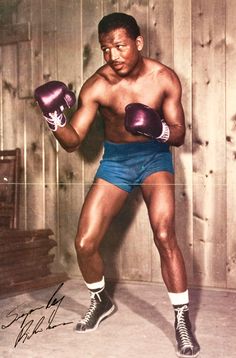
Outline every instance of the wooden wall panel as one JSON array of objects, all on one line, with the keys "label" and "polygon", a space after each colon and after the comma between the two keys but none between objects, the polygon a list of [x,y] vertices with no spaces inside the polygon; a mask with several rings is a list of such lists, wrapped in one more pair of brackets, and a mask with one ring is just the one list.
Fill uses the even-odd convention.
[{"label": "wooden wall panel", "polygon": [[174,0],[173,29],[173,67],[180,79],[182,86],[182,102],[185,115],[186,131],[185,144],[179,148],[174,150],[175,178],[176,218],[176,233],[178,242],[185,259],[185,263],[189,282],[193,282],[193,233],[192,216],[193,206],[192,194],[193,190],[192,183],[192,88],[191,47],[191,41],[192,37],[191,30],[192,23],[191,18],[191,0]]},{"label": "wooden wall panel", "polygon": [[18,94],[20,98],[26,98],[24,105],[24,155],[25,173],[24,177],[25,181],[25,205],[26,225],[27,229],[42,229],[45,225],[45,203],[44,188],[43,133],[43,121],[35,119],[35,105],[32,96],[34,88],[42,82],[42,65],[41,30],[41,1],[32,2],[28,0],[24,0],[18,4],[17,19],[18,22],[32,22],[32,40],[18,44],[18,53],[19,57],[18,66]]},{"label": "wooden wall panel", "polygon": [[[57,240],[59,240],[59,218],[58,211],[59,207],[58,202],[58,144],[52,133],[48,130],[48,126],[44,122],[43,139],[44,167],[45,197],[45,228],[50,228],[53,232]],[[42,20],[41,18],[42,26],[42,72],[43,82],[57,79],[57,58],[56,35],[56,0],[49,1],[43,0],[42,3]],[[53,250],[57,260],[59,256],[59,241],[58,244]],[[38,121],[44,121],[39,110],[38,109]]]},{"label": "wooden wall panel", "polygon": [[149,56],[160,61],[171,67],[173,66],[173,5],[173,1],[157,0],[149,0],[149,15],[148,19],[149,31]]},{"label": "wooden wall panel", "polygon": [[135,17],[145,41],[144,42],[144,47],[142,51],[143,55],[147,55],[148,53],[149,48],[148,33],[148,15],[149,13],[148,0],[130,1],[132,0],[120,0],[119,3],[119,11],[129,14]]},{"label": "wooden wall panel", "polygon": [[107,1],[103,1],[103,14],[102,14],[103,16],[113,12],[115,12],[119,11],[119,0],[105,0]]},{"label": "wooden wall panel", "polygon": [[[2,81],[1,85],[2,93],[2,106],[1,114],[2,118],[1,125],[2,138],[1,145],[1,149],[13,149],[17,147],[21,148],[21,156],[23,161],[24,135],[24,121],[23,119],[24,103],[18,100],[17,85],[17,45],[6,46],[2,47]],[[20,196],[21,194],[20,209],[20,226],[24,228],[25,226],[25,190],[24,185],[21,185]],[[21,182],[24,182],[24,170],[21,171]]]},{"label": "wooden wall panel", "polygon": [[[183,102],[186,118],[187,131],[185,145],[173,150],[176,172],[176,228],[178,239],[185,258],[190,283],[204,286],[236,288],[235,273],[235,237],[234,233],[235,179],[235,83],[236,72],[234,64],[235,52],[234,40],[236,35],[235,20],[236,8],[233,0],[194,1],[190,0],[141,0],[137,1],[125,0],[51,0],[23,0],[11,2],[2,1],[4,13],[0,20],[1,26],[28,22],[31,28],[30,41],[0,46],[0,149],[9,149],[13,144],[22,147],[21,229],[52,228],[59,246],[58,256],[70,275],[80,275],[75,255],[74,242],[78,219],[85,195],[91,184],[102,154],[103,127],[101,118],[97,117],[85,142],[80,150],[69,154],[62,149],[49,131],[32,97],[35,86],[52,79],[57,79],[66,83],[78,94],[82,84],[104,62],[97,38],[97,24],[103,15],[115,11],[122,11],[134,15],[138,21],[145,39],[144,55],[149,55],[174,68],[180,78],[183,88]],[[131,280],[162,281],[159,265],[159,255],[154,245],[146,208],[138,188],[130,196],[126,204],[109,229],[102,247],[108,277]]]},{"label": "wooden wall panel", "polygon": [[[83,70],[83,82],[87,80],[103,63],[103,57],[98,40],[97,25],[103,14],[102,2],[91,0],[85,1],[82,2],[82,37],[81,41],[82,46],[83,62],[82,66]],[[85,141],[81,149],[84,161],[84,174],[85,194],[87,193],[88,187],[92,184],[97,167],[97,165],[102,155],[103,127],[101,119],[98,114]],[[94,26],[91,26],[91,17],[93,20]]]},{"label": "wooden wall panel", "polygon": [[234,19],[236,12],[236,3],[232,0],[227,0],[226,3],[226,78],[226,131],[227,164],[226,168],[227,172],[227,194],[226,198],[227,206],[227,287],[232,288],[236,288],[236,239],[235,230],[236,182],[236,108],[235,104],[236,86],[236,73],[235,69],[236,47],[235,41],[236,35],[236,24]]},{"label": "wooden wall panel", "polygon": [[[33,57],[32,53],[33,49],[33,44],[30,40],[26,42],[20,42],[18,45],[18,92],[20,98],[30,98],[33,93]],[[31,23],[32,18],[32,14],[31,1],[29,0],[22,0],[19,4],[17,8],[17,16],[16,18],[18,23]],[[40,11],[38,14],[39,19],[41,19],[40,15],[39,17]],[[31,28],[34,28],[34,24]],[[36,2],[38,6],[38,1]]]},{"label": "wooden wall panel", "polygon": [[[172,1],[158,0],[150,0],[149,3],[148,24],[149,34],[148,38],[149,44],[149,56],[152,58],[162,62],[169,66],[173,64],[173,41],[172,37],[173,29],[173,6]],[[152,281],[158,281],[162,282],[162,277],[160,269],[160,261],[159,254],[153,241],[152,243],[152,256],[151,260],[152,264]]]},{"label": "wooden wall panel", "polygon": [[[82,180],[83,176],[83,166],[79,151],[72,153],[68,153],[59,147],[58,159],[59,191],[59,237],[61,262],[70,273],[79,274],[75,253],[74,242],[79,214],[83,200],[83,194],[82,190],[83,184]],[[56,23],[57,33],[56,37],[57,47],[57,78],[68,85],[74,91],[78,94],[81,76],[81,68],[80,49],[79,49],[81,34],[81,25],[80,21],[81,17],[81,2],[73,0],[66,2],[62,0],[58,0],[56,4]]]},{"label": "wooden wall panel", "polygon": [[226,285],[226,215],[225,168],[226,164],[225,159],[225,5],[224,0],[216,0],[213,7],[211,2],[199,1],[193,2],[193,89],[193,174],[194,186],[193,190],[194,210],[193,214],[194,218],[193,226],[196,233],[194,239],[194,254],[198,260],[194,267],[196,279],[200,285],[214,285],[218,284],[222,286]]},{"label": "wooden wall panel", "polygon": [[[120,222],[124,223],[123,227],[118,232],[120,237],[116,238],[120,241],[119,262],[119,266],[117,269],[120,278],[127,279],[135,279],[135,277],[142,281],[151,281],[151,267],[152,263],[151,258],[151,249],[152,245],[150,227],[146,207],[142,199],[141,191],[139,189],[135,189],[126,203],[118,219]],[[127,13],[135,17],[141,29],[141,33],[145,39],[143,52],[145,56],[148,50],[147,41],[147,30],[148,2],[145,0],[136,2],[130,1],[120,1],[119,6],[119,11]]]},{"label": "wooden wall panel", "polygon": [[[20,197],[20,229],[27,229],[28,225],[28,220],[27,213],[28,209],[27,192],[27,160],[26,133],[27,129],[26,128],[26,116],[28,103],[23,100],[19,100],[20,107],[17,112],[19,117],[21,132],[22,143],[18,144],[21,150],[22,159],[21,161],[22,165],[22,169]],[[32,41],[24,41],[16,44],[17,48],[17,86],[18,98],[29,98],[32,94],[32,57],[31,59]],[[19,4],[15,3],[16,8],[15,11],[15,16],[14,16],[16,23],[29,23],[31,26],[31,4],[29,0],[24,0]]]},{"label": "wooden wall panel", "polygon": [[[122,239],[124,235],[124,231],[125,224],[121,226],[120,224],[121,220],[127,217],[124,212],[126,208],[124,208],[115,219],[112,223],[106,235],[105,236],[101,246],[101,253],[104,259],[105,269],[105,274],[106,278],[112,278],[110,279],[118,278],[122,277],[121,268],[122,263],[120,254],[121,246]],[[119,11],[119,0],[109,0],[107,1],[103,1],[103,7],[102,11],[101,18],[106,15],[110,13]],[[102,141],[102,131],[99,133],[101,134],[100,141]]]},{"label": "wooden wall panel", "polygon": [[19,129],[17,120],[13,128],[12,124],[12,120],[17,114],[17,103],[18,105],[17,96],[17,67],[16,63],[17,55],[17,47],[13,45],[7,45],[2,47],[2,94],[3,98],[2,105],[2,109],[4,121],[2,131],[3,129],[3,147],[9,149],[15,147],[16,142],[19,142],[19,138],[21,127]]},{"label": "wooden wall panel", "polygon": [[35,109],[32,103],[32,100],[27,100],[25,104],[25,119],[26,123],[25,127],[26,133],[26,151],[25,155],[26,173],[26,186],[27,213],[27,229],[42,229],[45,225],[45,208],[44,185],[44,177],[43,154],[43,122],[35,119]]},{"label": "wooden wall panel", "polygon": [[0,69],[1,67],[0,76],[0,150],[4,149],[3,148],[3,92],[2,90],[3,84],[2,80],[3,82],[2,70],[3,66],[2,53],[2,47],[0,47]]}]

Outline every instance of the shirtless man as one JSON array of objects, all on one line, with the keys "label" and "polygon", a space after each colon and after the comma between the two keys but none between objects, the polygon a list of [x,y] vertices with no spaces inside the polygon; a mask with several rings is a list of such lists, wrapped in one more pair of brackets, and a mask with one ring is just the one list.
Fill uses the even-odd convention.
[{"label": "shirtless man", "polygon": [[63,83],[56,81],[49,82],[36,89],[35,96],[54,135],[65,150],[71,152],[79,148],[96,116],[97,110],[102,114],[105,126],[104,154],[93,183],[84,203],[79,221],[75,245],[80,269],[91,296],[91,304],[87,312],[75,328],[78,333],[94,330],[104,318],[110,315],[115,306],[105,291],[104,266],[99,250],[100,243],[113,218],[120,210],[134,186],[139,185],[147,208],[156,246],[160,255],[162,276],[175,312],[175,331],[177,343],[177,356],[182,357],[197,357],[200,347],[192,332],[189,317],[189,301],[184,261],[176,240],[174,225],[174,173],[169,145],[180,146],[184,143],[185,131],[184,115],[181,100],[181,85],[177,76],[171,69],[154,60],[143,57],[141,53],[144,41],[135,19],[131,16],[121,13],[114,13],[103,17],[98,26],[99,40],[106,64],[97,70],[84,84],[80,92],[78,109],[68,124],[63,113],[64,108],[73,106],[75,100],[74,95]]}]

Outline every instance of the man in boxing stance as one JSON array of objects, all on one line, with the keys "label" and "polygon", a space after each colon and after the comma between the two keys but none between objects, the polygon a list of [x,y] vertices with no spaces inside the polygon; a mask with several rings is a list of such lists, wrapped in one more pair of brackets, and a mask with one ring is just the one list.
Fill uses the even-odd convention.
[{"label": "man in boxing stance", "polygon": [[184,261],[176,240],[174,225],[174,174],[169,146],[180,146],[184,143],[185,131],[184,115],[181,103],[181,85],[177,76],[171,69],[156,61],[142,56],[143,40],[139,27],[133,17],[122,13],[114,13],[103,17],[98,26],[99,40],[106,64],[97,70],[83,85],[79,97],[78,109],[68,124],[63,113],[64,108],[73,106],[75,101],[74,94],[61,82],[53,81],[38,87],[35,92],[35,97],[55,137],[66,151],[71,152],[79,148],[96,116],[96,111],[100,112],[104,120],[105,128],[104,154],[93,183],[83,205],[75,243],[79,266],[86,284],[91,294],[91,304],[88,311],[75,328],[78,333],[90,331],[97,328],[102,319],[110,315],[114,309],[114,305],[105,290],[104,269],[103,262],[99,252],[99,246],[113,218],[118,213],[134,186],[139,185],[147,208],[156,246],[160,255],[162,276],[175,312],[175,329],[177,344],[177,356],[182,357],[196,357],[199,353],[200,347],[192,332],[189,317],[189,301]]}]

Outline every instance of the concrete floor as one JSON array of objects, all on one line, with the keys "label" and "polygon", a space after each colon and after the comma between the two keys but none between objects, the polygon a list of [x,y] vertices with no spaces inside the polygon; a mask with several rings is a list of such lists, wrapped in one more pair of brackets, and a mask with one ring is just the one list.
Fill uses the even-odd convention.
[{"label": "concrete floor", "polygon": [[[173,325],[173,312],[164,286],[156,284],[143,283],[121,283],[116,285],[108,284],[109,293],[114,294],[114,300],[118,308],[117,312],[102,322],[97,331],[85,334],[77,334],[73,329],[80,316],[85,312],[89,302],[89,296],[84,284],[76,279],[71,279],[65,283],[55,295],[58,285],[45,289],[0,300],[0,357],[59,358],[99,358],[175,358],[175,343]],[[231,358],[236,357],[236,317],[235,313],[236,305],[236,291],[203,290],[191,289],[190,293],[192,305],[191,314],[192,320],[197,329],[197,336],[201,346],[200,358]]]}]

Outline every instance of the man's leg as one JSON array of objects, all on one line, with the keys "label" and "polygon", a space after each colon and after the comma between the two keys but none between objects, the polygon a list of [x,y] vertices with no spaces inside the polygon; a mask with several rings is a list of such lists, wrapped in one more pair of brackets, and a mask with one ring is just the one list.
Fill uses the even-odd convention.
[{"label": "man's leg", "polygon": [[82,209],[75,243],[79,266],[86,284],[91,294],[91,304],[89,309],[85,316],[76,326],[76,331],[80,333],[93,330],[97,328],[101,320],[107,316],[114,310],[114,306],[107,294],[105,290],[104,271],[103,261],[99,252],[99,246],[112,220],[120,210],[128,196],[127,192],[101,179],[97,179],[95,183],[91,188],[86,198]]},{"label": "man's leg", "polygon": [[191,324],[189,320],[188,309],[188,305],[189,301],[188,296],[186,272],[183,257],[176,240],[174,225],[174,179],[173,175],[167,172],[159,172],[153,174],[146,178],[141,187],[144,199],[147,206],[151,225],[154,235],[154,239],[160,255],[162,276],[167,288],[171,302],[174,307],[175,315],[175,326],[177,343],[178,347],[177,354],[180,357],[195,357],[199,354],[200,348],[191,330]]}]

